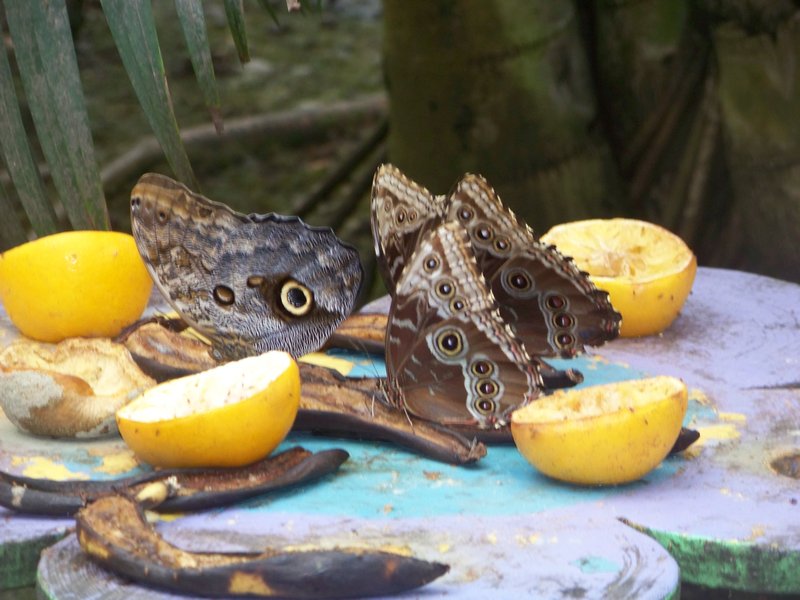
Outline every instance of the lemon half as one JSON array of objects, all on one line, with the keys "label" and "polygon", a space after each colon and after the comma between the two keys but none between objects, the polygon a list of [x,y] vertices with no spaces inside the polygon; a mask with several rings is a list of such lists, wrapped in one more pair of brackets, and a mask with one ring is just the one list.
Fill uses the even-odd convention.
[{"label": "lemon half", "polygon": [[27,337],[46,342],[58,342],[70,337],[113,337],[142,314],[150,295],[152,282],[131,235],[108,231],[70,231],[43,237],[16,247],[0,254],[0,298],[11,321]]},{"label": "lemon half", "polygon": [[579,268],[589,273],[591,279],[599,288],[608,292],[613,306],[622,316],[621,337],[632,337],[656,334],[666,329],[676,318],[691,290],[697,267],[696,257],[681,238],[660,226],[640,220],[616,218],[578,221],[555,226],[540,238],[546,243],[556,245],[560,252],[572,257]]},{"label": "lemon half", "polygon": [[619,484],[637,480],[652,470],[667,456],[679,434],[688,403],[687,388],[681,380],[673,377],[661,376],[568,390],[561,390],[537,400],[512,413],[511,430],[516,446],[529,462],[541,472],[556,479],[584,485]]},{"label": "lemon half", "polygon": [[239,360],[193,375],[173,380],[153,387],[116,413],[118,428],[125,442],[142,461],[159,467],[229,467],[246,465],[261,459],[273,451],[290,431],[298,410],[300,394],[300,379],[298,366],[289,353],[273,351],[264,354]]}]

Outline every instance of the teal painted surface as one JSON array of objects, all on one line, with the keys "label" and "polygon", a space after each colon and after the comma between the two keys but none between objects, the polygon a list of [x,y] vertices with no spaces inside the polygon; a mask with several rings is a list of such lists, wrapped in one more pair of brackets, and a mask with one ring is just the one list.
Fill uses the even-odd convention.
[{"label": "teal painted surface", "polygon": [[583,573],[591,574],[598,573],[615,573],[619,571],[621,566],[616,562],[601,556],[592,555],[583,557],[579,560],[573,561],[572,565],[576,566]]},{"label": "teal painted surface", "polygon": [[[284,441],[279,450],[299,445],[313,451],[343,447],[351,456],[337,474],[321,485],[309,485],[299,494],[296,490],[250,502],[247,507],[257,509],[267,505],[271,509],[325,515],[347,515],[363,518],[422,517],[452,515],[502,516],[540,512],[604,499],[619,493],[659,484],[667,480],[685,464],[685,459],[677,457],[667,459],[660,467],[640,481],[624,486],[587,488],[558,482],[539,474],[518,452],[513,444],[491,446],[487,457],[469,467],[449,465],[427,459],[395,445],[370,441],[354,441],[294,433]],[[80,443],[50,442],[18,434],[7,421],[0,424],[4,447],[14,447],[17,455],[45,456],[65,468],[77,478],[112,479],[144,471],[148,467],[137,467],[116,475],[104,471],[104,461],[116,451],[126,452],[122,440]],[[572,360],[553,360],[554,367],[579,369],[585,376],[584,386],[641,377],[643,373],[621,364],[585,356]],[[382,361],[363,355],[355,356],[336,351],[338,358],[348,356],[355,365],[350,376],[374,376],[383,369]]]},{"label": "teal painted surface", "polygon": [[[335,447],[345,448],[352,455],[339,472],[323,485],[310,486],[301,493],[290,493],[249,503],[250,508],[257,509],[266,505],[275,510],[328,515],[344,514],[361,518],[425,517],[451,515],[501,516],[534,513],[596,501],[639,488],[660,485],[674,475],[687,461],[681,457],[670,457],[657,469],[639,481],[624,486],[582,487],[555,481],[537,472],[512,445],[490,446],[488,456],[470,467],[448,465],[427,459],[390,444],[346,441],[293,433],[283,444],[284,448],[298,444],[315,451]],[[582,387],[641,377],[646,374],[619,363],[611,363],[599,357],[584,356],[571,360],[552,360],[553,367],[579,369],[585,377]],[[382,361],[361,357],[354,358],[353,376],[381,374]],[[691,401],[692,409],[686,419],[702,409],[696,401]],[[337,357],[353,356],[337,351]]]},{"label": "teal painted surface", "polygon": [[581,487],[555,481],[539,473],[521,456],[513,445],[491,447],[488,456],[472,467],[452,466],[429,460],[390,445],[371,442],[345,442],[306,435],[292,434],[286,442],[286,446],[299,444],[311,450],[339,447],[347,449],[351,456],[336,475],[322,485],[305,487],[301,493],[292,492],[251,502],[247,506],[256,509],[267,505],[272,510],[331,515],[346,515],[363,518],[429,517],[447,515],[467,515],[498,516],[536,513],[583,503],[599,501],[620,493],[662,484],[677,472],[687,461],[681,457],[669,457],[661,466],[641,480],[628,485],[600,487]]}]

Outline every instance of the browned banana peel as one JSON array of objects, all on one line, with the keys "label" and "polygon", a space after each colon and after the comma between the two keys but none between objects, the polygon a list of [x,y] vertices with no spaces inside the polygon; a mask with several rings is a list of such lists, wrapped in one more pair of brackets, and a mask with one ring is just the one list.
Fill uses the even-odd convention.
[{"label": "browned banana peel", "polygon": [[261,553],[240,553],[188,552],[172,545],[162,538],[146,520],[140,505],[130,498],[114,495],[99,499],[77,513],[77,538],[83,550],[99,563],[113,572],[141,583],[182,593],[218,597],[342,598],[395,594],[425,585],[448,571],[447,565],[384,551],[340,548],[331,550],[289,551],[277,549],[267,549]]},{"label": "browned banana peel", "polygon": [[117,432],[115,412],[146,389],[155,385],[155,381],[143,373],[124,346],[102,338],[72,338],[55,345],[21,339],[0,352],[0,404],[9,420],[22,431],[38,435],[65,438],[90,438],[110,435]]},{"label": "browned banana peel", "polygon": [[[383,354],[385,333],[388,322],[388,315],[380,312],[356,313],[343,321],[328,341],[325,347],[338,347]],[[499,429],[485,430],[477,428],[450,426],[450,429],[470,438],[474,438],[486,444],[510,444],[514,441],[508,426]],[[551,389],[570,387],[580,382],[584,379],[581,374],[572,370],[562,371],[553,369],[542,372],[546,388]],[[683,427],[670,453],[674,454],[685,450],[699,438],[699,432]]]},{"label": "browned banana peel", "polygon": [[[331,370],[300,363],[302,381],[300,407],[294,426],[294,430],[393,442],[433,459],[454,464],[471,463],[486,455],[486,447],[475,441],[475,432],[469,430],[462,434],[432,423],[415,419],[383,402],[384,395],[380,386],[382,379],[374,378],[355,379],[339,376]],[[155,338],[159,342],[138,344],[132,351],[137,362],[149,373],[158,379],[176,377],[186,374],[185,368],[191,367],[194,372],[204,369],[200,365],[208,356],[208,347],[204,345],[187,345],[187,338],[158,324],[137,326],[136,331],[144,338]],[[181,368],[175,368],[175,356],[182,356]],[[125,343],[135,334],[131,330]]]},{"label": "browned banana peel", "polygon": [[432,459],[455,464],[464,464],[474,462],[486,455],[486,447],[470,435],[464,435],[434,423],[417,419],[384,403],[383,380],[378,378],[353,378],[341,376],[334,371],[322,367],[299,363],[302,382],[300,408],[293,429],[392,442],[420,453]]},{"label": "browned banana peel", "polygon": [[389,317],[385,314],[369,313],[371,314],[357,313],[350,316],[341,323],[327,341],[326,347],[346,348],[361,351],[383,354],[385,347],[385,334]]},{"label": "browned banana peel", "polygon": [[71,516],[90,502],[107,495],[124,492],[133,496],[146,507],[156,507],[161,512],[191,511],[225,506],[276,490],[313,481],[337,470],[348,458],[347,452],[338,448],[313,453],[300,447],[295,447],[248,466],[239,468],[187,469],[165,469],[117,480],[105,481],[59,481],[28,478],[0,472],[0,505],[11,510],[33,514],[57,516]]},{"label": "browned banana peel", "polygon": [[116,339],[125,345],[138,365],[147,373],[159,382],[209,369],[219,365],[209,354],[209,345],[193,336],[180,334],[186,327],[184,323],[177,319],[167,319],[159,317],[138,321],[124,330]]}]

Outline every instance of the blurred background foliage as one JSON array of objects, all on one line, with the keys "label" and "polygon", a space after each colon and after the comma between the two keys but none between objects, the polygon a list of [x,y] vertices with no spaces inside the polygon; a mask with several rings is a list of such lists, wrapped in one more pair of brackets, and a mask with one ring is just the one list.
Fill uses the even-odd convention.
[{"label": "blurred background foliage", "polygon": [[371,261],[367,197],[372,170],[389,159],[436,193],[444,193],[465,171],[481,172],[538,233],[558,222],[593,216],[629,215],[662,223],[688,240],[703,265],[743,268],[800,282],[800,59],[800,0],[596,0],[578,3],[543,0],[318,0],[302,2],[303,11],[289,13],[284,0],[178,0],[152,3],[148,0],[0,0],[3,48],[0,54],[0,211],[0,244],[5,248],[64,227],[128,229],[128,192],[143,171],[162,171],[241,211],[297,213],[314,224],[329,224],[360,249],[369,272]]}]

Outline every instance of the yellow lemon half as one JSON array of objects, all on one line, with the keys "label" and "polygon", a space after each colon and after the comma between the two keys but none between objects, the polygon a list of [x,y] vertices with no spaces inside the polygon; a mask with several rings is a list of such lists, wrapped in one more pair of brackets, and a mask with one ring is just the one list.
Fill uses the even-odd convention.
[{"label": "yellow lemon half", "polygon": [[0,254],[0,298],[11,321],[27,337],[46,342],[58,342],[70,337],[112,337],[140,317],[148,301],[152,286],[152,282],[131,235],[108,231],[70,231],[47,236],[18,246]]},{"label": "yellow lemon half", "polygon": [[117,411],[116,417],[119,430],[125,442],[142,461],[159,467],[231,467],[245,465],[262,459],[275,449],[290,431],[298,410],[300,394],[300,379],[298,365],[287,352],[272,351],[261,355],[238,360],[197,374],[166,382],[150,389],[126,406]]},{"label": "yellow lemon half", "polygon": [[587,485],[619,484],[639,479],[657,466],[667,455],[678,437],[687,407],[688,395],[685,383],[673,377],[661,376],[570,390],[561,390],[537,400],[513,413],[511,420],[511,431],[518,449],[537,470],[553,478],[573,483]]},{"label": "yellow lemon half", "polygon": [[656,334],[666,329],[678,315],[691,290],[697,267],[696,257],[681,238],[660,226],[640,220],[616,218],[578,221],[555,226],[542,237],[543,242],[556,245],[562,253],[572,257],[579,268],[589,273],[591,280],[600,288],[608,292],[613,306],[622,316],[621,337],[633,337]]}]

